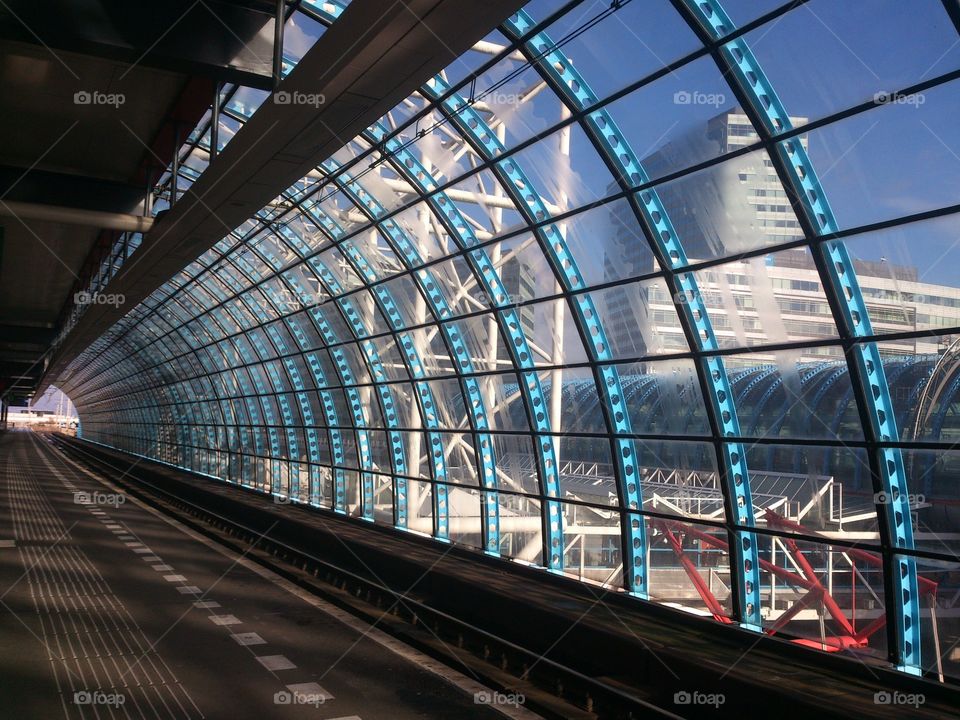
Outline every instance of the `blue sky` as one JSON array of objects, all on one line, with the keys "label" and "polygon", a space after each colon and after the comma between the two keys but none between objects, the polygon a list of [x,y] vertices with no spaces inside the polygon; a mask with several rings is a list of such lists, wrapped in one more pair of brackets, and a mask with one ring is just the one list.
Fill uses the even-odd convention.
[{"label": "blue sky", "polygon": [[[960,46],[955,29],[938,0],[847,2],[814,0],[747,34],[747,41],[791,116],[816,119],[872,99],[877,93],[892,91],[933,78],[960,67]],[[960,195],[960,80],[913,97],[880,107],[811,133],[808,151],[841,227],[852,227],[954,204]],[[564,50],[597,94],[607,95],[697,47],[691,33],[668,2],[634,1],[564,46]],[[640,156],[704,125],[708,118],[736,105],[733,96],[712,60],[704,57],[618,101],[610,110]],[[940,221],[849,243],[855,256],[916,265],[922,280],[957,285],[960,227]],[[609,5],[588,1],[547,30],[554,42]],[[744,22],[776,5],[743,2],[725,3],[732,18]],[[672,101],[678,91],[726,96],[720,105],[678,105]],[[587,184],[600,186],[605,180],[586,165],[576,167]],[[537,19],[556,3],[535,1],[526,8]]]}]

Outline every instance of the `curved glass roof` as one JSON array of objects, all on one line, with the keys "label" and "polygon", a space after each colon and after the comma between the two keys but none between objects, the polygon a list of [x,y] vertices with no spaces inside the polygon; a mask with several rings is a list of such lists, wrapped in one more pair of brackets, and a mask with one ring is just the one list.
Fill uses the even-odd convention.
[{"label": "curved glass roof", "polygon": [[[875,0],[868,17],[843,3],[691,0],[602,3],[535,0],[154,293],[72,363],[58,383],[79,408],[83,437],[221,480],[577,578],[751,631],[778,634],[819,650],[848,652],[942,679],[960,672],[946,638],[957,635],[960,432],[960,299],[957,190],[960,186],[960,42],[957,28],[939,0]],[[227,87],[219,134],[224,145],[267,96],[257,91]],[[209,118],[184,146],[179,189],[184,190],[207,167]],[[337,16],[341,3],[304,3],[303,49]]]}]

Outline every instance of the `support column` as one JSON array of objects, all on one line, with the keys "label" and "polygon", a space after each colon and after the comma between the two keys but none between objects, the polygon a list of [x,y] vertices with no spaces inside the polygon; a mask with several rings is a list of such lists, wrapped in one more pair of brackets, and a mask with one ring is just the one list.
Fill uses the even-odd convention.
[{"label": "support column", "polygon": [[275,21],[274,44],[273,67],[273,89],[276,91],[282,79],[283,44],[284,40],[285,6],[285,0],[277,0]]},{"label": "support column", "polygon": [[179,123],[175,130],[174,153],[172,163],[170,185],[170,190],[169,207],[171,208],[176,204],[178,193],[178,178],[180,167],[180,160],[181,140]]},{"label": "support column", "polygon": [[217,155],[219,150],[219,118],[221,110],[221,105],[222,83],[218,81],[215,85],[214,99],[212,106],[211,115],[210,134],[211,132],[209,162],[213,162]]}]

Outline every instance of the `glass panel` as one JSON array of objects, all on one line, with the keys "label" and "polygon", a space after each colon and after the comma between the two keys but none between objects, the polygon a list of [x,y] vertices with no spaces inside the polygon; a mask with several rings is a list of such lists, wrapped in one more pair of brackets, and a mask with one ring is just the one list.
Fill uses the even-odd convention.
[{"label": "glass panel", "polygon": [[[787,195],[766,152],[757,151],[744,154],[711,167],[654,187],[690,262],[711,259],[797,240],[803,235],[795,216],[786,199]],[[726,116],[727,131],[732,133],[743,117],[733,114]],[[758,208],[773,203],[774,210]],[[648,196],[641,192],[641,199]]]},{"label": "glass panel", "polygon": [[[624,4],[597,23],[595,18],[608,10],[606,5],[590,4],[576,8],[548,27],[545,31],[555,45],[561,44],[563,54],[569,57],[599,97],[603,97],[699,47],[696,37],[667,1],[661,0],[649,0],[645,2]],[[609,51],[611,47],[631,47],[630,63],[622,62]],[[535,20],[543,19],[534,15]]]},{"label": "glass panel", "polygon": [[957,201],[950,189],[960,182],[960,163],[957,159],[960,146],[960,129],[951,119],[960,112],[960,85],[955,81],[913,96],[900,97],[880,107],[807,133],[810,161],[818,171],[823,190],[830,202],[840,227],[848,228],[951,205]]},{"label": "glass panel", "polygon": [[859,285],[867,304],[874,334],[934,330],[960,326],[960,282],[953,270],[960,262],[960,234],[957,229],[957,215],[950,215],[942,218],[904,225],[855,236],[845,242],[853,259]]},{"label": "glass panel", "polygon": [[798,124],[901,89],[957,68],[960,64],[960,46],[956,42],[956,31],[939,0],[914,0],[908,4],[892,0],[874,0],[870,5],[868,18],[848,11],[848,7],[830,0],[814,0],[747,34],[744,39],[753,51],[787,110]]}]

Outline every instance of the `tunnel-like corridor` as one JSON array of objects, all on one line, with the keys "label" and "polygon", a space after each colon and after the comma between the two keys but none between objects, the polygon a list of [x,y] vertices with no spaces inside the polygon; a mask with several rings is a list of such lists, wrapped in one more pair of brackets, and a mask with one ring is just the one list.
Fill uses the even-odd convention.
[{"label": "tunnel-like corridor", "polygon": [[[960,305],[957,190],[960,186],[960,7],[955,0],[836,2],[829,0],[495,0],[478,4],[445,0],[220,0],[150,9],[57,0],[48,17],[21,1],[0,12],[0,77],[10,148],[0,152],[0,455],[7,491],[8,534],[22,566],[20,620],[30,597],[44,630],[66,603],[114,603],[101,620],[143,640],[145,616],[110,587],[156,577],[99,559],[122,548],[93,533],[42,550],[51,533],[68,538],[99,519],[57,502],[85,474],[139,503],[245,555],[312,597],[325,582],[337,611],[397,625],[385,633],[460,675],[422,680],[411,657],[357,659],[357,687],[328,688],[349,717],[484,717],[489,713],[559,717],[704,716],[750,710],[746,668],[774,666],[796,680],[763,690],[772,707],[791,707],[807,688],[833,677],[837,716],[938,716],[960,681]],[[152,650],[156,670],[127,699],[187,717],[201,711],[186,683]],[[292,633],[307,665],[350,640],[341,634]],[[206,625],[202,650],[183,662],[214,686],[221,666]],[[223,706],[270,714],[254,679]],[[53,652],[52,667],[63,697],[76,669]],[[516,702],[460,703],[468,686]],[[209,581],[200,546],[181,554]],[[363,614],[393,597],[392,621]],[[260,586],[235,591],[254,613]],[[661,624],[684,639],[675,647],[657,631]],[[40,289],[23,278],[50,266]],[[104,664],[95,686],[118,685]],[[592,623],[599,608],[622,626]]]}]

